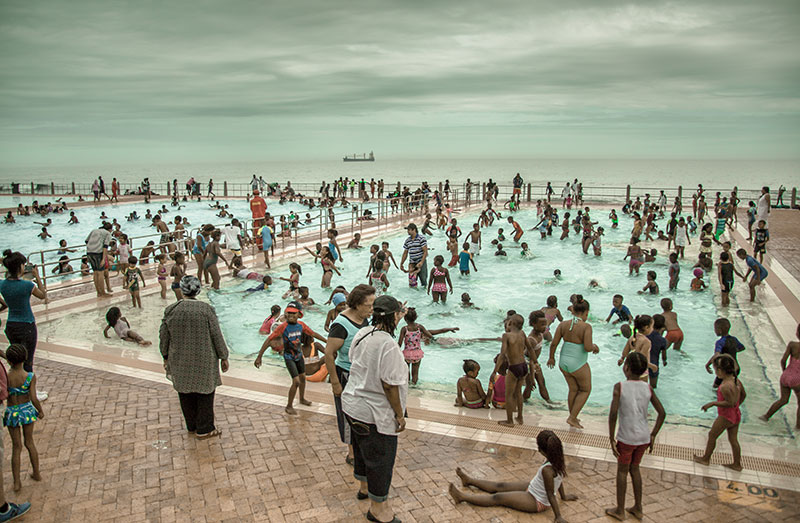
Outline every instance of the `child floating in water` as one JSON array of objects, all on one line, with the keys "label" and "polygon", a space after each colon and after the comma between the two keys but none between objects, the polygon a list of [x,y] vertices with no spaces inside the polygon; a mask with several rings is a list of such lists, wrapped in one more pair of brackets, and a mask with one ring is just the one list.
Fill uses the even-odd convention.
[{"label": "child floating in water", "polygon": [[691,282],[691,291],[701,291],[705,289],[706,285],[703,279],[704,274],[703,270],[699,268],[695,268],[693,272],[694,276],[695,276]]},{"label": "child floating in water", "polygon": [[476,409],[479,408],[488,408],[489,406],[486,402],[487,397],[483,389],[481,382],[476,378],[480,370],[480,365],[474,360],[468,359],[463,362],[463,368],[465,375],[458,379],[457,384],[457,398],[454,406]]},{"label": "child floating in water", "polygon": [[537,436],[537,444],[538,452],[544,455],[547,460],[539,469],[531,481],[507,481],[499,482],[471,477],[459,467],[456,472],[462,482],[463,488],[472,486],[488,493],[476,493],[468,489],[461,490],[450,482],[449,492],[455,503],[464,502],[483,507],[502,506],[529,513],[545,512],[550,507],[553,511],[554,521],[563,522],[556,494],[557,491],[563,501],[577,500],[577,495],[565,493],[563,479],[566,475],[566,470],[562,444],[558,437],[550,430],[543,430]]},{"label": "child floating in water", "polygon": [[521,245],[522,250],[521,252],[521,256],[526,259],[530,259],[535,258],[533,254],[530,250],[528,245],[526,242],[522,242]]},{"label": "child floating in water", "polygon": [[462,293],[461,298],[461,306],[464,308],[470,308],[479,309],[471,300],[470,295],[467,293]]},{"label": "child floating in water", "polygon": [[112,328],[121,340],[126,341],[134,342],[142,346],[150,346],[152,343],[143,339],[143,337],[131,329],[129,321],[121,315],[121,310],[117,307],[111,307],[106,314],[107,325],[103,332],[105,338],[109,338],[108,331]]},{"label": "child floating in water", "polygon": [[502,244],[498,243],[497,245],[497,249],[494,255],[497,256],[501,256],[505,257],[508,255],[507,254],[503,249],[503,248]]}]

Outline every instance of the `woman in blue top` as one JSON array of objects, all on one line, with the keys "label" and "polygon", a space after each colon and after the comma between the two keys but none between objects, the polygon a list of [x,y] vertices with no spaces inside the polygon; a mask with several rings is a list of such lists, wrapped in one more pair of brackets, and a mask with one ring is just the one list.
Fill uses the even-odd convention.
[{"label": "woman in blue top", "polygon": [[351,364],[349,357],[349,349],[356,333],[362,328],[368,325],[368,320],[372,314],[375,297],[375,290],[371,285],[360,284],[353,288],[346,298],[347,308],[337,316],[331,324],[325,350],[325,363],[328,370],[333,393],[337,417],[337,422],[341,441],[348,445],[348,454],[345,461],[352,466],[354,458],[351,440],[350,427],[347,422],[342,411],[341,394],[348,381]]},{"label": "woman in blue top", "polygon": [[739,258],[744,261],[749,268],[743,277],[743,281],[747,281],[748,275],[752,272],[753,276],[749,283],[750,293],[750,300],[752,303],[755,299],[756,293],[756,287],[762,283],[769,274],[767,270],[753,257],[748,255],[746,249],[740,248],[736,253]]},{"label": "woman in blue top", "polygon": [[[5,331],[9,344],[23,344],[27,351],[27,357],[23,367],[26,372],[33,372],[33,358],[38,336],[35,320],[31,307],[30,300],[31,294],[43,301],[46,297],[46,292],[43,287],[36,265],[32,270],[34,281],[23,280],[27,259],[22,253],[6,250],[3,254],[3,264],[7,270],[6,279],[0,281],[0,293],[9,310]],[[41,400],[44,395],[41,391],[39,395]]]}]

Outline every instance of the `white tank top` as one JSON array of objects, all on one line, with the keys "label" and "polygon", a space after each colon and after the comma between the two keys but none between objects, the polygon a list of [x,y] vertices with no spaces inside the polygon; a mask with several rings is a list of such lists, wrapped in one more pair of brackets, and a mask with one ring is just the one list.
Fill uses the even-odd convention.
[{"label": "white tank top", "polygon": [[[538,470],[536,475],[529,484],[527,491],[539,502],[546,506],[550,506],[550,505],[542,475],[543,469],[551,463],[545,462]],[[558,489],[559,489],[563,479],[561,475],[555,475],[553,479],[554,483],[554,495],[557,495]]]},{"label": "white tank top", "polygon": [[651,395],[651,390],[649,384],[642,381],[635,381],[627,380],[620,383],[619,423],[617,433],[617,440],[628,445],[642,445],[650,442],[650,434],[647,416]]}]

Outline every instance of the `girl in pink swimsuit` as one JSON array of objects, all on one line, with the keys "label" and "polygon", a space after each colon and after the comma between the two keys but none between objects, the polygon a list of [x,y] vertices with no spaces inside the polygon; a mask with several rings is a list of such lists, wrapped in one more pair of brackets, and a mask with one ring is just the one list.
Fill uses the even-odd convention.
[{"label": "girl in pink swimsuit", "polygon": [[[765,415],[760,416],[761,420],[766,422],[779,410],[789,402],[792,390],[799,402],[796,419],[796,429],[800,430],[800,342],[794,341],[788,344],[780,362],[783,369],[780,379],[781,394],[779,399],[774,402]],[[800,325],[799,323],[796,333],[797,338],[800,339]]]},{"label": "girl in pink swimsuit", "polygon": [[431,271],[428,284],[428,294],[432,294],[434,303],[438,303],[441,298],[443,304],[446,302],[448,289],[452,294],[453,288],[450,278],[448,269],[442,267],[444,260],[444,256],[438,255],[434,259],[434,267]]},{"label": "girl in pink swimsuit", "polygon": [[705,453],[701,456],[694,456],[694,461],[708,466],[716,445],[716,441],[723,431],[727,431],[733,455],[733,463],[723,465],[734,470],[741,471],[741,450],[738,440],[738,430],[741,419],[740,405],[744,402],[746,395],[743,385],[736,377],[736,363],[730,355],[724,354],[715,359],[713,364],[716,374],[722,381],[717,391],[717,401],[704,404],[701,410],[706,411],[712,407],[717,407],[718,415],[709,432]]},{"label": "girl in pink swimsuit", "polygon": [[428,330],[423,325],[416,322],[417,316],[416,310],[412,307],[408,307],[404,318],[407,324],[400,329],[398,344],[402,351],[406,363],[411,365],[410,380],[414,386],[418,380],[419,369],[421,361],[424,356],[424,352],[421,347],[424,338],[427,343],[437,334],[457,331],[458,327]]}]

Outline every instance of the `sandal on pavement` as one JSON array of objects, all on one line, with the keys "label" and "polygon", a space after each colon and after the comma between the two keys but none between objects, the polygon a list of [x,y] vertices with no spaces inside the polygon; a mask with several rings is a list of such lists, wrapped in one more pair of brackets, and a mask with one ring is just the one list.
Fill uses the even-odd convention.
[{"label": "sandal on pavement", "polygon": [[[374,522],[382,523],[376,517],[372,515],[370,511],[368,511],[366,515],[367,520]],[[396,517],[392,517],[394,518],[390,521],[384,523],[401,523],[401,520]]]},{"label": "sandal on pavement", "polygon": [[368,498],[369,496],[370,495],[358,491],[357,494],[357,499],[360,500],[364,500]]},{"label": "sandal on pavement", "polygon": [[222,434],[221,430],[215,429],[211,431],[211,432],[203,434],[199,434],[196,436],[198,440],[202,440],[214,437],[220,436]]}]

